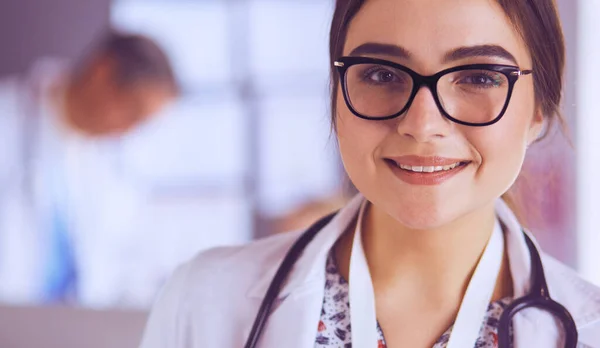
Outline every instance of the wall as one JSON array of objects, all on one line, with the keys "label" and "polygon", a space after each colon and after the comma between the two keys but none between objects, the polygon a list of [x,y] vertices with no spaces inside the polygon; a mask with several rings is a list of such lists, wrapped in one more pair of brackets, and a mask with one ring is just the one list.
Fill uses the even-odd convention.
[{"label": "wall", "polygon": [[109,23],[110,0],[1,0],[0,5],[0,77],[8,74],[21,73],[27,70],[37,56],[44,55],[52,55],[71,59],[77,56],[91,39]]},{"label": "wall", "polygon": [[577,64],[579,35],[577,28],[578,9],[577,1],[569,0],[557,0],[564,33],[566,49],[566,60],[562,112],[568,127],[563,133],[558,127],[544,140],[530,147],[524,169],[524,174],[519,183],[522,188],[522,193],[526,197],[524,209],[528,215],[527,225],[536,236],[545,251],[574,268],[577,263],[577,212],[576,208],[577,194],[575,189],[577,177],[575,156],[578,150],[571,146],[570,141],[575,142],[577,137],[578,111],[575,104],[579,89]]},{"label": "wall", "polygon": [[600,78],[600,40],[598,34],[600,30],[600,22],[597,18],[600,14],[600,0],[578,0],[578,7],[579,18],[577,22],[578,48],[577,61],[578,91],[576,102],[577,108],[577,174],[577,182],[578,262],[579,271],[595,284],[600,285],[600,231],[600,179],[600,138],[597,133],[600,126],[600,107],[598,103],[600,92],[597,82]]}]

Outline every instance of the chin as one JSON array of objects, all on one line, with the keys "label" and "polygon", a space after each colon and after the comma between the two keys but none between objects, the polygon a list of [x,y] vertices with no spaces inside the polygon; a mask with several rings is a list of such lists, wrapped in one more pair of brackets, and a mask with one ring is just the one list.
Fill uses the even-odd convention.
[{"label": "chin", "polygon": [[452,206],[448,204],[442,204],[419,202],[412,201],[410,202],[398,202],[387,205],[383,210],[391,217],[407,228],[415,230],[430,230],[437,229],[450,223],[460,216],[459,212],[456,210],[456,206]]}]

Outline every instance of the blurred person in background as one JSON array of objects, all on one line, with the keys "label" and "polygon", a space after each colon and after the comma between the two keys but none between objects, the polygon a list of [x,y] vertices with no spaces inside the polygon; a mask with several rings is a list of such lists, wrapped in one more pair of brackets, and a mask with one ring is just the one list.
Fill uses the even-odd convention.
[{"label": "blurred person in background", "polygon": [[90,306],[108,306],[135,301],[131,298],[138,288],[150,287],[156,281],[130,271],[140,233],[134,230],[135,220],[142,218],[139,208],[144,198],[136,183],[127,181],[119,171],[119,164],[114,155],[121,138],[158,113],[178,96],[178,86],[168,57],[156,43],[146,37],[108,30],[73,66],[57,60],[40,60],[25,77],[8,78],[0,82],[0,241],[0,299],[9,302],[34,302],[51,303],[71,301]]}]

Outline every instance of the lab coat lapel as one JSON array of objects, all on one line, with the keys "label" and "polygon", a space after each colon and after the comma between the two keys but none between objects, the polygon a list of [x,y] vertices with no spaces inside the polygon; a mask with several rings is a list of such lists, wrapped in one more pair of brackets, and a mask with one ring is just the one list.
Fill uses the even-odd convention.
[{"label": "lab coat lapel", "polygon": [[282,300],[281,304],[271,315],[259,347],[264,348],[275,348],[279,347],[302,348],[314,346],[317,335],[318,326],[323,300],[323,290],[324,284],[318,280],[306,284],[306,287],[300,288],[293,291],[289,296]]},{"label": "lab coat lapel", "polygon": [[538,309],[527,309],[527,315],[517,314],[513,320],[514,334],[514,348],[545,347],[551,348],[556,347],[564,347],[564,337],[560,331],[555,329],[560,327],[560,323],[548,314]]},{"label": "lab coat lapel", "polygon": [[[287,281],[279,295],[278,300],[270,316],[258,346],[262,348],[273,348],[285,346],[287,348],[302,348],[314,346],[317,335],[318,325],[323,303],[325,280],[325,267],[328,254],[333,245],[357,215],[363,197],[359,195],[337,214],[331,222],[320,231],[306,248],[303,254],[298,260]],[[250,289],[249,297],[262,299],[279,264],[277,262],[254,287]],[[251,322],[246,334],[247,338],[252,324]]]},{"label": "lab coat lapel", "polygon": [[[496,204],[496,214],[504,226],[505,232],[506,247],[509,259],[509,266],[513,282],[513,294],[515,298],[519,298],[529,293],[530,289],[531,260],[530,253],[525,241],[522,228],[515,215],[502,200],[498,200]],[[551,316],[542,314],[540,310],[536,309],[528,309],[516,314],[513,320],[513,333],[514,345],[516,348],[525,347],[556,347],[558,331],[546,333],[548,327],[555,328],[556,324]]]}]

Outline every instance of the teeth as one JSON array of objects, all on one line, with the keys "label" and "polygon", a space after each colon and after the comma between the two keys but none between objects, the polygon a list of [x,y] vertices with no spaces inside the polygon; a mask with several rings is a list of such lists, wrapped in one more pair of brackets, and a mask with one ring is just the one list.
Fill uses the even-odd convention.
[{"label": "teeth", "polygon": [[416,172],[424,172],[429,173],[441,171],[445,171],[453,169],[459,165],[460,165],[460,162],[458,162],[453,164],[444,166],[412,166],[400,164],[399,167],[406,170]]}]

